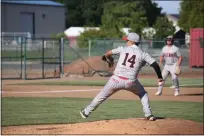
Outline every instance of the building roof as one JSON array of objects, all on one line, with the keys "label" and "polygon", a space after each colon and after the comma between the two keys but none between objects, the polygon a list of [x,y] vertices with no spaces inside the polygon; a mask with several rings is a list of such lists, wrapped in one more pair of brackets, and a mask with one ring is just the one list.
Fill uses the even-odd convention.
[{"label": "building roof", "polygon": [[178,14],[169,14],[175,18],[179,19],[180,15]]},{"label": "building roof", "polygon": [[[84,32],[86,30],[91,30],[89,29],[96,30],[100,30],[100,28],[98,27],[70,27],[64,31],[65,35],[69,37],[73,37],[80,36],[80,34]],[[130,28],[122,28],[122,32],[123,32],[127,35],[128,35]]]},{"label": "building roof", "polygon": [[65,36],[71,36],[75,37],[76,36],[80,36],[80,34],[84,32],[86,30],[95,29],[93,30],[98,30],[101,28],[97,27],[85,27],[87,28],[81,27],[69,27],[68,29],[63,32],[67,35]]},{"label": "building roof", "polygon": [[43,1],[39,0],[3,0],[0,2],[4,3],[17,4],[24,4],[33,5],[37,5],[52,6],[58,6],[62,7],[65,5],[63,4],[49,0],[41,0]]}]

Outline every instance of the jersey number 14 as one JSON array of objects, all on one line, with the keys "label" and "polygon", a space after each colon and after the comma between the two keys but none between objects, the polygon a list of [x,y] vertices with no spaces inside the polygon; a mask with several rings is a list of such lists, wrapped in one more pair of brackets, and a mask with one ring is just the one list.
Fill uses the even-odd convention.
[{"label": "jersey number 14", "polygon": [[130,67],[133,68],[135,63],[136,55],[132,55],[128,60],[129,53],[126,53],[125,56],[124,60],[122,64],[122,65],[126,66],[126,62],[129,62],[130,64],[129,68]]}]

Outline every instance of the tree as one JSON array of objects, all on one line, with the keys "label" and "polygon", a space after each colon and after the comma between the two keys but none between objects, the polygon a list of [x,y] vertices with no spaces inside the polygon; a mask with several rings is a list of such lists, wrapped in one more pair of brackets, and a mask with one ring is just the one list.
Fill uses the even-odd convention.
[{"label": "tree", "polygon": [[104,5],[104,9],[102,19],[102,24],[101,28],[102,30],[107,32],[107,37],[112,38],[117,38],[122,37],[122,34],[120,30],[123,26],[121,22],[118,17],[120,16],[122,12],[119,11],[121,10],[119,6],[120,4],[122,7],[121,2],[117,2],[113,1],[114,2],[109,2]]},{"label": "tree", "polygon": [[151,27],[154,25],[158,16],[163,16],[163,14],[161,14],[161,12],[162,8],[160,7],[158,7],[157,3],[156,3],[151,0],[136,0],[138,1],[134,0],[117,0],[117,2],[129,3],[132,2],[137,2],[138,7],[143,9],[145,13],[145,15],[147,18],[148,26]]},{"label": "tree", "polygon": [[56,0],[54,1],[59,2],[65,4],[66,16],[66,27],[75,26],[99,26],[101,23],[101,18],[103,10],[103,0]]},{"label": "tree", "polygon": [[140,1],[139,1],[144,9],[145,9],[147,19],[148,23],[148,26],[151,27],[155,24],[157,17],[162,16],[163,16],[165,15],[161,13],[162,9],[161,7],[158,7],[158,4],[154,2],[151,1],[153,0],[142,0]]},{"label": "tree", "polygon": [[144,8],[139,4],[141,3],[135,2],[131,3],[130,4],[130,5],[132,9],[130,16],[131,19],[130,24],[131,31],[138,33],[140,36],[141,38],[142,36],[141,37],[142,34],[142,30],[146,27],[148,26],[148,18],[146,16],[146,12]]},{"label": "tree", "polygon": [[202,0],[182,0],[181,4],[180,2],[181,7],[180,14],[180,18],[178,22],[179,26],[185,30],[187,32],[189,32],[190,28],[203,28],[204,26],[204,1]]},{"label": "tree", "polygon": [[151,27],[149,28],[144,28],[142,34],[143,38],[146,39],[153,39],[153,38],[156,33],[155,29]]},{"label": "tree", "polygon": [[154,28],[156,32],[156,35],[155,33],[154,38],[159,39],[161,39],[167,37],[169,35],[173,35],[175,31],[175,27],[174,27],[172,22],[168,21],[167,17],[158,17],[154,26]]},{"label": "tree", "polygon": [[[153,26],[151,25],[155,24],[156,18],[159,16],[161,16],[161,8],[157,7],[157,4],[153,2],[150,0],[141,1],[129,0],[120,0],[116,1],[104,0],[55,0],[53,1],[59,2],[65,4],[66,16],[66,27],[75,26],[98,26],[102,25],[102,17],[104,10],[104,6],[107,10],[107,3],[108,3],[112,2],[125,4],[125,5],[130,7],[133,6],[137,6],[133,9],[139,11],[141,8],[143,13],[144,12],[145,15],[143,16],[147,18],[148,26]],[[119,12],[121,12],[120,8],[124,8],[124,5],[120,5],[116,4],[118,5]],[[131,4],[129,3],[134,3],[134,2],[138,4],[129,5]],[[135,18],[136,20],[141,19],[139,18]],[[134,16],[136,17],[140,16],[139,14],[138,16]]]},{"label": "tree", "polygon": [[142,29],[148,25],[147,18],[145,12],[145,11],[138,1],[132,2],[120,2],[113,1],[106,3],[104,7],[104,10],[102,18],[102,29],[103,29],[108,32],[109,36],[116,38],[120,38],[122,36],[121,29],[121,28],[126,27],[130,27],[131,29],[131,31],[138,32],[136,33],[140,34],[142,33]]},{"label": "tree", "polygon": [[84,3],[82,7],[82,16],[84,20],[84,25],[87,26],[97,26],[101,25],[101,18],[103,11],[103,1],[101,0],[84,0]]}]

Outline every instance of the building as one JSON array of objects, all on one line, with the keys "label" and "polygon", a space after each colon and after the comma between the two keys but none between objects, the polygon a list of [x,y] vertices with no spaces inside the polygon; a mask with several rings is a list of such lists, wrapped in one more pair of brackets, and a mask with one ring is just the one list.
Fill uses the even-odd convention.
[{"label": "building", "polygon": [[69,27],[68,29],[63,32],[65,33],[67,37],[76,37],[80,36],[80,34],[87,30],[100,30],[100,28],[98,27]]},{"label": "building", "polygon": [[2,20],[1,31],[7,33],[24,33],[28,32],[32,35],[30,36],[43,37],[50,37],[51,34],[54,34],[65,31],[65,12],[64,5],[60,3],[55,2],[48,0],[39,1],[29,0],[3,0],[1,1],[2,15]]},{"label": "building", "polygon": [[172,22],[174,27],[175,27],[176,31],[175,33],[181,29],[178,25],[179,15],[180,14],[166,14],[166,16],[169,22],[170,20]]},{"label": "building", "polygon": [[189,39],[188,34],[183,30],[179,27],[178,22],[179,18],[179,14],[167,14],[166,16],[168,20],[172,22],[174,27],[175,27],[176,30],[174,34],[174,39],[178,41],[179,45],[177,46],[188,46],[189,42],[188,43]]}]

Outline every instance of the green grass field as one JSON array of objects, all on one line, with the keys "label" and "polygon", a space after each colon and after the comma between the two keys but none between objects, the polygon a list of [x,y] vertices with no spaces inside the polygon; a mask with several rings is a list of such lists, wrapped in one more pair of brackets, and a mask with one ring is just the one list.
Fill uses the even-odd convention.
[{"label": "green grass field", "polygon": [[[52,81],[40,82],[24,83],[18,83],[18,85],[57,85],[74,86],[104,86],[106,84],[107,80],[91,81],[84,81],[80,80],[78,81]],[[194,78],[193,80],[189,80],[189,78],[182,78],[181,77],[180,82],[181,87],[193,87],[200,88],[204,87],[203,84],[203,79],[201,78]],[[139,79],[139,80],[144,87],[157,87],[157,79],[152,79],[142,78],[144,79]],[[171,79],[167,79],[165,85],[166,87],[170,87],[173,84]]]},{"label": "green grass field", "polygon": [[[88,119],[82,119],[80,115],[79,116],[79,111],[87,105],[93,99],[77,98],[19,98],[12,97],[8,98],[2,98],[2,126],[19,125],[45,124],[50,124],[86,122],[94,121],[99,120],[104,120],[130,118],[139,118],[144,117],[142,110],[142,107],[140,101],[126,100],[111,100],[109,99],[101,105],[92,114]],[[203,102],[181,102],[163,101],[165,102],[157,101],[151,101],[150,104],[152,108],[153,113],[156,117],[171,118],[179,118],[188,120],[192,120],[198,122],[203,122]]]}]

